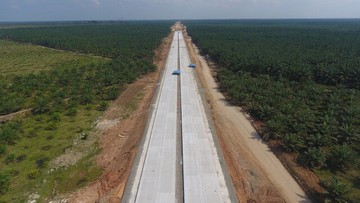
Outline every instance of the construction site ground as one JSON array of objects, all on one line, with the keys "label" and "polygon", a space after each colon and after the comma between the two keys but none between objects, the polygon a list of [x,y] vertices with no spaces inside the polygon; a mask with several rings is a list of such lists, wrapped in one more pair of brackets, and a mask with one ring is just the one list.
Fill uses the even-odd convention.
[{"label": "construction site ground", "polygon": [[[279,146],[277,142],[269,143],[270,147],[262,141],[251,122],[251,118],[238,107],[229,105],[224,97],[218,90],[211,64],[202,57],[185,30],[184,35],[192,62],[197,64],[197,74],[199,85],[206,98],[206,106],[211,117],[224,158],[235,189],[236,195],[240,202],[309,202],[308,198],[287,170],[297,177],[303,188],[309,188],[317,190],[322,190],[318,185],[317,175],[296,165],[290,155],[275,151]],[[103,171],[101,177],[86,187],[75,192],[68,198],[68,202],[119,202],[124,194],[126,184],[137,153],[139,145],[143,136],[154,94],[164,65],[166,60],[172,39],[172,32],[155,52],[155,58],[154,62],[158,68],[155,72],[143,76],[134,83],[128,86],[124,91],[105,113],[98,125],[101,133],[99,140],[101,151],[97,159],[97,164]],[[173,31],[182,29],[177,25],[172,28]],[[265,164],[276,165],[269,168]],[[281,162],[285,163],[285,169]]]},{"label": "construction site ground", "polygon": [[97,125],[100,131],[99,140],[101,151],[97,158],[97,164],[103,171],[100,177],[89,185],[72,194],[67,198],[67,202],[119,202],[122,198],[135,156],[136,156],[139,144],[142,138],[147,121],[150,107],[162,69],[166,60],[171,42],[173,33],[165,38],[159,48],[155,50],[154,64],[157,66],[157,70],[141,77],[135,82],[129,85],[116,100],[110,106]]}]

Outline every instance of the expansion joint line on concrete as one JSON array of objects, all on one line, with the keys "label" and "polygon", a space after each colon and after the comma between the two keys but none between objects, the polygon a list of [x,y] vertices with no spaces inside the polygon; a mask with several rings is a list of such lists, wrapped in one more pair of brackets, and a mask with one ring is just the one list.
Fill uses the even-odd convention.
[{"label": "expansion joint line on concrete", "polygon": [[[184,175],[183,170],[184,172],[183,163],[183,153],[182,130],[183,129],[182,122],[182,116],[181,93],[181,81],[180,77],[177,78],[178,82],[178,102],[179,112],[179,126],[178,124],[179,130],[179,142],[180,152],[179,163],[180,161],[181,178],[180,185],[181,189],[180,194],[181,192],[181,197],[180,202],[184,202],[184,183],[183,179]],[[178,46],[178,56],[177,71],[178,69],[181,73],[180,60],[180,40],[179,38],[180,32],[177,32]]]},{"label": "expansion joint line on concrete", "polygon": [[[138,165],[136,169],[133,185],[131,187],[130,198],[123,201],[132,203],[137,202],[141,203],[146,202],[174,202],[205,203],[230,202],[229,193],[219,159],[214,141],[212,137],[200,94],[196,82],[194,70],[188,67],[190,60],[184,38],[181,31],[177,31],[174,35],[159,89],[155,107],[151,117],[142,148]],[[180,71],[180,75],[171,75],[174,69]]]},{"label": "expansion joint line on concrete", "polygon": [[[150,140],[151,140],[151,135],[153,134],[155,122],[155,119],[158,113],[157,109],[158,110],[160,102],[159,102],[162,92],[162,90],[164,86],[164,80],[166,80],[162,77],[160,81],[159,93],[158,94],[156,100],[156,104],[154,108],[153,114],[151,116],[151,121],[149,125],[148,131],[145,136],[146,139],[143,145],[143,150],[144,156],[141,157],[139,163],[140,166],[141,164],[141,170],[138,171],[136,176],[140,177],[139,179],[134,181],[133,186],[134,187],[131,192],[135,194],[136,194],[135,196],[131,197],[129,202],[136,202],[137,195],[138,191],[139,191],[141,177],[143,176],[144,168],[144,163],[148,153]],[[165,74],[166,70],[165,69],[163,74]],[[140,171],[140,175],[139,173]]]},{"label": "expansion joint line on concrete", "polygon": [[147,131],[145,134],[141,152],[139,155],[139,160],[137,166],[132,173],[134,177],[128,183],[127,197],[123,198],[123,202],[175,202],[175,188],[176,178],[175,174],[176,166],[175,167],[176,160],[175,151],[170,148],[175,148],[176,128],[176,103],[177,91],[173,91],[177,88],[177,83],[171,75],[171,69],[177,65],[176,61],[178,53],[177,44],[174,36],[164,69],[162,72],[162,76],[156,100],[149,122]]}]

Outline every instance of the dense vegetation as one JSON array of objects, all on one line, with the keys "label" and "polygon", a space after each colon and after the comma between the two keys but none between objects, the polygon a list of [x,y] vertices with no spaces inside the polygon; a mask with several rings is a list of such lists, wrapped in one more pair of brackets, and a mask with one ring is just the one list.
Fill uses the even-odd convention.
[{"label": "dense vegetation", "polygon": [[73,146],[75,142],[81,142],[87,140],[95,120],[107,107],[109,101],[115,99],[126,85],[134,81],[139,76],[155,69],[152,61],[154,56],[153,51],[169,32],[170,22],[124,22],[122,23],[111,23],[64,25],[10,29],[0,29],[0,38],[25,43],[39,44],[53,48],[101,56],[102,57],[92,57],[66,52],[62,55],[58,51],[27,44],[0,41],[3,45],[11,45],[11,49],[5,50],[0,48],[0,52],[12,56],[17,55],[12,59],[17,61],[11,66],[11,58],[7,58],[0,67],[0,116],[30,108],[31,112],[27,117],[12,121],[0,123],[0,202],[26,202],[31,195],[40,195],[39,201],[46,201],[60,193],[72,191],[97,177],[100,171],[94,166],[93,156],[97,151],[97,147],[93,146],[88,150],[87,155],[76,164],[70,167],[54,170],[50,163],[54,159]]},{"label": "dense vegetation", "polygon": [[[30,74],[26,76],[14,76],[9,79],[1,78],[0,83],[1,90],[0,99],[2,105],[0,107],[0,114],[7,114],[18,110],[22,108],[36,106],[35,102],[31,98],[39,100],[38,94],[46,95],[47,98],[53,98],[55,94],[59,94],[63,99],[76,94],[69,91],[67,87],[86,95],[85,89],[94,91],[98,94],[110,91],[106,86],[121,85],[131,81],[139,75],[151,70],[154,68],[152,64],[153,51],[159,44],[162,38],[168,33],[170,24],[169,22],[127,22],[125,23],[113,23],[85,24],[65,26],[53,26],[30,28],[6,29],[0,29],[0,38],[8,40],[12,40],[20,42],[27,42],[65,50],[87,53],[109,57],[114,60],[100,66],[92,67],[81,67],[81,64],[77,64],[71,63],[56,65],[56,69],[49,73],[37,75]],[[12,69],[19,69],[17,66]],[[13,59],[19,60],[19,57]],[[1,69],[7,68],[2,66]]]},{"label": "dense vegetation", "polygon": [[30,28],[4,29],[0,30],[0,37],[4,39],[35,44],[58,49],[74,51],[84,53],[90,53],[95,55],[113,58],[129,58],[143,59],[148,61],[152,61],[152,53],[163,37],[168,32],[172,22],[163,21],[163,22],[156,21],[138,22],[135,21],[131,22],[125,22],[111,23],[107,22],[99,23],[78,24],[67,26],[51,26]]},{"label": "dense vegetation", "polygon": [[[243,21],[192,21],[186,22],[189,34],[200,48],[202,54],[211,58],[217,65],[217,76],[221,89],[232,103],[244,107],[256,119],[264,123],[261,132],[264,139],[272,139],[281,141],[284,150],[297,156],[298,163],[315,171],[324,181],[324,186],[328,192],[325,196],[333,201],[345,200],[355,202],[356,199],[360,199],[359,168],[360,159],[359,155],[360,151],[360,20],[296,20]],[[343,182],[351,188],[346,194],[337,195],[334,188],[344,186]],[[331,183],[331,177],[335,178]]]},{"label": "dense vegetation", "polygon": [[39,46],[34,46],[30,44],[25,44],[9,41],[0,40],[0,76],[17,75],[24,75],[32,73],[38,73],[41,71],[47,71],[51,70],[55,68],[72,67],[79,66],[80,64],[85,66],[94,63],[102,62],[103,63],[109,60],[103,58],[95,57],[68,52],[60,51],[62,50],[45,49]]}]

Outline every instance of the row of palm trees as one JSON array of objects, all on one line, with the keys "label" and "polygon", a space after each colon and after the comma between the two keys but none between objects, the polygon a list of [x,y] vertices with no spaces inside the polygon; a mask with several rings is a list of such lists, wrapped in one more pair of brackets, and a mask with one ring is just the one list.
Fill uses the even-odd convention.
[{"label": "row of palm trees", "polygon": [[169,27],[171,26],[171,22],[147,22],[108,23],[92,24],[85,23],[77,25],[47,26],[42,27],[9,29],[0,29],[0,38],[2,39],[35,44],[58,49],[84,53],[89,53],[94,55],[112,58],[128,58],[132,56],[140,59],[151,61],[153,51],[161,41],[169,32]]},{"label": "row of palm trees", "polygon": [[74,100],[81,104],[85,104],[100,100],[110,100],[115,99],[122,85],[133,82],[139,76],[155,69],[154,65],[148,62],[140,60],[136,61],[129,61],[125,60],[116,60],[97,66],[92,66],[68,69],[64,68],[53,70],[49,72],[43,72],[39,74],[31,74],[23,76],[18,76],[2,81],[7,83],[1,91],[0,98],[1,102],[0,109],[1,114],[8,114],[20,109],[31,108],[37,113],[44,113],[47,109],[51,109],[52,104],[59,103],[61,104],[68,99]]},{"label": "row of palm trees", "polygon": [[[358,50],[355,45],[360,45],[360,38],[356,37],[360,32],[360,26],[356,29],[336,29],[330,25],[325,25],[320,29],[310,29],[306,26],[290,25],[263,25],[257,26],[239,22],[191,23],[187,27],[194,41],[200,48],[202,54],[212,59],[217,65],[217,78],[220,85],[220,90],[226,94],[229,101],[236,105],[240,105],[256,119],[264,123],[260,133],[265,140],[274,139],[281,141],[284,151],[295,154],[298,163],[311,169],[338,171],[358,171],[360,160],[360,76]],[[348,200],[348,196],[338,194],[337,184],[333,183],[324,185],[328,192],[325,197],[333,201]],[[348,180],[352,181],[352,176],[348,175]],[[338,176],[334,171],[333,176]]]}]

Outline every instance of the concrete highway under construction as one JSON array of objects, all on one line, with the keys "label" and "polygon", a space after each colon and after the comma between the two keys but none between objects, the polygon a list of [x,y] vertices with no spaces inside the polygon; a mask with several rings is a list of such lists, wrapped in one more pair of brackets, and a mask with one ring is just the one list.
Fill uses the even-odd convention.
[{"label": "concrete highway under construction", "polygon": [[[182,31],[175,31],[173,39],[161,80],[158,87],[158,91],[154,99],[153,107],[139,153],[130,176],[125,194],[122,201],[131,203],[160,202],[192,202],[196,203],[227,202],[237,202],[231,180],[222,157],[221,150],[217,148],[216,137],[211,129],[196,79],[195,69],[187,66],[191,63]],[[171,74],[176,70],[180,71],[180,75]]]}]

